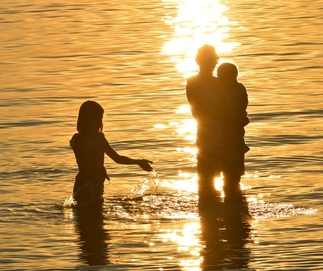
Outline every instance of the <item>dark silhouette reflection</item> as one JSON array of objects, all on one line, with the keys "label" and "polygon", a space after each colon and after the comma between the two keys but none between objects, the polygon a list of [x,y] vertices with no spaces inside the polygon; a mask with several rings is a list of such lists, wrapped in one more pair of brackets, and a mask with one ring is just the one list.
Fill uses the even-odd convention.
[{"label": "dark silhouette reflection", "polygon": [[80,260],[91,266],[96,265],[105,265],[109,263],[108,256],[108,247],[109,235],[106,229],[104,229],[104,220],[101,206],[93,208],[75,208],[74,212],[76,224],[76,229],[79,235],[79,241],[81,253],[80,254]]},{"label": "dark silhouette reflection", "polygon": [[245,198],[240,191],[223,201],[218,197],[203,198],[199,204],[199,210],[201,225],[201,239],[203,247],[201,255],[204,258],[201,266],[202,271],[221,270],[224,268],[235,270],[239,270],[248,267],[250,256],[250,250],[245,247],[250,237],[250,216],[248,210],[248,206]]},{"label": "dark silhouette reflection", "polygon": [[237,81],[238,71],[236,66],[230,63],[221,64],[218,68],[217,73],[217,77],[212,74],[218,61],[218,57],[213,46],[205,45],[199,49],[196,60],[200,70],[198,74],[188,79],[186,89],[187,98],[191,106],[192,113],[198,124],[197,135],[198,159],[199,187],[200,195],[206,194],[213,190],[213,179],[222,172],[224,176],[224,186],[225,192],[229,194],[233,193],[239,189],[240,178],[244,173],[244,155],[249,150],[244,141],[244,128],[249,122],[246,109],[248,104],[248,99],[245,87]]}]

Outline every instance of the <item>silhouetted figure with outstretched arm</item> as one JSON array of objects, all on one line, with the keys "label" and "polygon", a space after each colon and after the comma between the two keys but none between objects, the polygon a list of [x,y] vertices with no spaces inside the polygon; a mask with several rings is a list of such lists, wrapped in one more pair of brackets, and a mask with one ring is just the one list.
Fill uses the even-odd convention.
[{"label": "silhouetted figure with outstretched arm", "polygon": [[198,74],[188,79],[186,88],[187,98],[191,106],[192,113],[197,122],[197,139],[198,155],[197,168],[199,175],[199,192],[201,197],[205,197],[210,194],[215,193],[213,184],[214,178],[222,172],[224,176],[224,188],[227,195],[233,194],[239,187],[240,179],[244,172],[244,155],[248,148],[244,142],[244,127],[248,122],[246,110],[248,102],[247,93],[242,84],[238,83],[237,79],[237,74],[233,73],[232,66],[227,64],[221,67],[219,71],[219,78],[213,75],[214,69],[218,61],[218,57],[213,47],[209,45],[205,45],[198,50],[196,60],[200,70]]},{"label": "silhouetted figure with outstretched arm", "polygon": [[85,101],[80,108],[77,123],[77,129],[78,133],[74,134],[70,142],[72,149],[73,149],[78,166],[79,171],[76,178],[73,190],[73,197],[76,201],[78,206],[89,206],[103,203],[104,183],[105,179],[109,179],[104,164],[104,157],[106,153],[114,162],[121,164],[135,164],[139,166],[144,170],[148,171],[152,171],[151,161],[144,159],[133,159],[119,154],[111,147],[102,131],[103,127],[103,116],[104,110],[97,102],[91,101]]}]

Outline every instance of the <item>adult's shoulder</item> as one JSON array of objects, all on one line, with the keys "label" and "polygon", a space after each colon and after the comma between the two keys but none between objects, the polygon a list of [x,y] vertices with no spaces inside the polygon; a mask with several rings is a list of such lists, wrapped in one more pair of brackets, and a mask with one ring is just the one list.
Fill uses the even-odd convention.
[{"label": "adult's shoulder", "polygon": [[192,82],[196,80],[198,80],[199,77],[198,74],[194,74],[196,75],[193,75],[188,78],[187,77],[187,82]]},{"label": "adult's shoulder", "polygon": [[187,80],[186,85],[187,87],[191,87],[197,84],[199,80],[198,75],[196,75],[189,77]]},{"label": "adult's shoulder", "polygon": [[199,76],[195,75],[193,76],[192,76],[187,79],[186,88],[186,94],[187,98],[190,103],[194,100],[193,96],[195,96],[198,89],[198,77]]}]

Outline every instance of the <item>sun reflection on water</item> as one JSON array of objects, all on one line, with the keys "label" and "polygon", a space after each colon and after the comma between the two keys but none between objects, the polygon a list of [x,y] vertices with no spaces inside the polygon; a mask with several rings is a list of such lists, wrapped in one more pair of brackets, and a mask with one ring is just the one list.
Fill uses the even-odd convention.
[{"label": "sun reflection on water", "polygon": [[[218,0],[177,0],[177,7],[178,10],[176,18],[165,18],[165,22],[173,27],[174,33],[171,39],[165,43],[162,49],[162,53],[169,56],[174,63],[175,61],[178,71],[180,72],[186,77],[187,77],[196,71],[195,56],[197,49],[205,43],[214,45],[220,55],[228,53],[238,46],[238,42],[228,42],[230,27],[233,24],[225,14],[228,8],[228,7]],[[169,2],[171,0],[164,0]]]},{"label": "sun reflection on water", "polygon": [[169,180],[163,182],[163,186],[174,191],[179,192],[196,193],[198,189],[197,184],[197,175],[192,173],[184,172],[180,171],[178,174],[179,179]]},{"label": "sun reflection on water", "polygon": [[163,239],[166,242],[172,242],[176,244],[178,251],[185,255],[187,256],[179,261],[183,270],[191,271],[195,271],[201,270],[200,267],[202,260],[200,256],[200,252],[201,246],[199,237],[200,233],[200,223],[196,222],[190,222],[184,224],[180,229],[176,230],[170,230],[164,234]]},{"label": "sun reflection on water", "polygon": [[[173,27],[174,32],[170,39],[165,43],[162,49],[162,54],[167,55],[175,64],[178,71],[185,77],[192,75],[197,69],[195,61],[195,56],[198,48],[206,43],[214,46],[220,56],[224,56],[232,51],[239,43],[229,41],[229,34],[232,23],[225,14],[228,8],[218,0],[164,0],[164,2],[176,3],[177,9],[177,16],[172,18],[165,18],[165,22]],[[179,230],[171,230],[164,235],[164,241],[170,241],[177,244],[178,251],[187,256],[182,259],[178,259],[183,270],[193,271],[201,270],[201,266],[203,262],[203,257],[200,251],[204,248],[200,238],[201,228],[201,223],[196,222],[185,223]],[[195,164],[198,151],[195,145],[196,138],[197,124],[195,120],[191,118],[191,108],[186,104],[178,107],[175,112],[178,118],[172,120],[167,123],[159,123],[155,124],[154,128],[159,129],[164,129],[171,128],[182,138],[187,142],[187,146],[177,148],[176,151],[190,156],[192,162]],[[168,189],[178,192],[191,193],[198,193],[198,177],[197,173],[179,171],[177,177],[173,179],[163,181],[163,186]],[[222,197],[224,197],[223,184],[223,174],[214,179],[214,188],[220,192]]]},{"label": "sun reflection on water", "polygon": [[179,122],[173,122],[172,125],[176,127],[176,132],[180,135],[187,141],[191,142],[195,142],[196,138],[196,133],[197,125],[196,120],[192,119],[185,119]]}]

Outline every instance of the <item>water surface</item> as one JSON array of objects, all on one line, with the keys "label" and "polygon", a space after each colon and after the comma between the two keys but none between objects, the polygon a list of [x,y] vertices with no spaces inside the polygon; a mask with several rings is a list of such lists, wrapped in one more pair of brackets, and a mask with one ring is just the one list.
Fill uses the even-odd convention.
[{"label": "water surface", "polygon": [[[257,1],[184,0],[70,1],[57,0],[51,3],[37,0],[3,1],[0,5],[0,84],[1,88],[0,105],[0,270],[215,270],[222,269],[267,270],[319,270],[322,265],[322,220],[323,106],[322,87],[323,39],[321,34],[323,1],[271,1],[264,3]],[[222,202],[217,205],[217,216],[200,213],[197,206],[194,137],[194,126],[185,97],[185,78],[196,71],[194,56],[198,47],[205,42],[215,45],[223,61],[233,61],[240,66],[240,79],[248,89],[250,103],[249,110],[251,122],[247,127],[246,140],[251,148],[246,161],[247,171],[241,182],[248,206],[242,212]],[[159,180],[133,166],[119,166],[107,160],[106,165],[113,180],[106,184],[105,205],[101,216],[81,216],[62,205],[71,192],[76,169],[74,158],[67,142],[74,132],[79,105],[86,99],[98,100],[105,109],[104,130],[113,147],[124,155],[149,158],[154,161]],[[217,180],[217,188],[221,190],[221,181]]]}]

